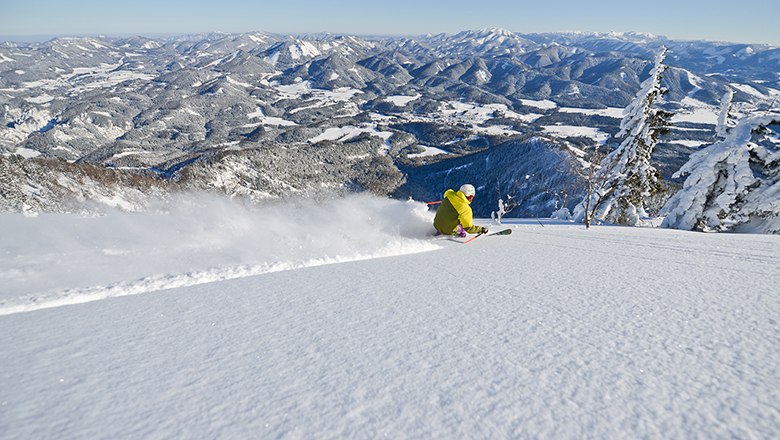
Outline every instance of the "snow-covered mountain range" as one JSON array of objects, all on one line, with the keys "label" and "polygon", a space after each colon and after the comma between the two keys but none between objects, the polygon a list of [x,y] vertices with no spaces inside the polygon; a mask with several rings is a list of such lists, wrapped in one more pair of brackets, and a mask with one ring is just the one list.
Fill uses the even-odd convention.
[{"label": "snow-covered mountain range", "polygon": [[[182,187],[212,190],[259,199],[323,192],[362,190],[426,199],[438,197],[443,189],[469,179],[485,194],[498,194],[521,179],[528,204],[516,214],[544,215],[559,207],[561,192],[577,193],[577,175],[566,170],[588,158],[588,151],[615,143],[621,115],[649,70],[653,55],[663,44],[669,48],[666,107],[674,113],[672,133],[659,144],[655,158],[662,173],[670,177],[697,147],[713,142],[720,96],[732,88],[737,113],[773,108],[780,93],[780,49],[769,46],[704,42],[680,42],[645,34],[517,34],[500,28],[418,37],[358,37],[345,35],[203,34],[164,39],[134,38],[59,38],[43,43],[5,43],[0,46],[0,188],[3,210],[59,211],[71,209],[74,200],[112,200],[115,205],[133,206],[134,194],[156,180],[154,187],[166,193]],[[491,195],[475,205],[478,215],[488,216],[495,201]],[[91,181],[63,178],[84,172]]]}]

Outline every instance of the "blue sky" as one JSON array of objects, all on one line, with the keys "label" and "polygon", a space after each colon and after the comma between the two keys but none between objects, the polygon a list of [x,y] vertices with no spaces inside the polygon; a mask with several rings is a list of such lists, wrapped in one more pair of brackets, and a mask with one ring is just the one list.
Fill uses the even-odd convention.
[{"label": "blue sky", "polygon": [[98,0],[0,0],[0,36],[36,35],[153,34],[206,32],[211,31],[234,32],[263,31],[282,33],[325,32],[358,34],[413,35],[498,27],[521,33],[565,31],[633,31],[648,32],[676,39],[696,39],[773,44],[780,46],[780,0],[654,0],[646,1],[624,0],[521,0],[507,1],[451,0],[447,1],[403,0],[386,1],[356,0],[331,1],[301,0],[249,1],[227,0],[144,0],[122,1]]}]

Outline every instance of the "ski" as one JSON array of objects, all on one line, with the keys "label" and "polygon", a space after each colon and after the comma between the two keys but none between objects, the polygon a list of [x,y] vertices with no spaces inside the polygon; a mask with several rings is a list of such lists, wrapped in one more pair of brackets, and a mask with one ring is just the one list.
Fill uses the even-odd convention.
[{"label": "ski", "polygon": [[460,243],[467,244],[481,236],[506,235],[510,235],[513,230],[508,228],[503,230],[489,233],[485,234],[478,234],[465,240],[466,241],[460,240],[454,235],[447,235],[441,234],[433,235],[433,239],[440,240],[447,240],[454,241]]},{"label": "ski", "polygon": [[511,234],[512,230],[508,228],[503,230],[485,234],[478,234],[475,236],[470,238],[464,242],[462,243],[467,244],[479,237],[485,235],[485,236],[502,235],[507,235]]}]

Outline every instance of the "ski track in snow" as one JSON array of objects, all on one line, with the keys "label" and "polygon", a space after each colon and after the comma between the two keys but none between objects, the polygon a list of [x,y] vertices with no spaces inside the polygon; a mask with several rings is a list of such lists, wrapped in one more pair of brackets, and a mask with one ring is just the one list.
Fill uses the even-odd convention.
[{"label": "ski track in snow", "polygon": [[319,258],[298,262],[284,262],[280,263],[213,268],[209,270],[177,274],[156,275],[129,282],[123,282],[107,285],[47,292],[19,297],[0,303],[0,316],[68,305],[73,305],[115,297],[140,294],[221,281],[270,273],[318,266],[394,256],[434,250],[439,247],[427,242],[411,240],[407,243],[393,243],[386,248],[372,254],[357,254],[348,256]]},{"label": "ski track in snow", "polygon": [[595,226],[590,229],[566,222],[511,219],[490,229],[513,228],[512,236],[479,238],[468,245],[437,239],[437,251],[291,270],[172,289],[153,295],[129,296],[0,317],[0,344],[4,361],[0,384],[0,435],[9,438],[281,438],[778,438],[780,407],[778,298],[780,242],[779,236],[693,233],[666,229]]}]

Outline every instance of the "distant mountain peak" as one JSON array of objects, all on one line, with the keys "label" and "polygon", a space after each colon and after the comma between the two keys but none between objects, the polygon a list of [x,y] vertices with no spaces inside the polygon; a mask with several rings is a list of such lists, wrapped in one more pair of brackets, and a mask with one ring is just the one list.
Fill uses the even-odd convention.
[{"label": "distant mountain peak", "polygon": [[535,43],[505,29],[499,28],[485,28],[478,30],[465,30],[454,35],[440,34],[430,38],[429,42],[434,44],[438,52],[458,55],[474,53],[498,56],[523,54],[531,47],[536,46]]},{"label": "distant mountain peak", "polygon": [[497,27],[492,27],[494,28],[485,28],[481,29],[477,32],[481,34],[493,34],[499,36],[505,36],[505,37],[514,35],[514,33],[506,29]]},{"label": "distant mountain peak", "polygon": [[606,35],[613,38],[622,39],[633,41],[649,41],[653,40],[666,39],[666,37],[650,33],[644,32],[611,32]]}]

